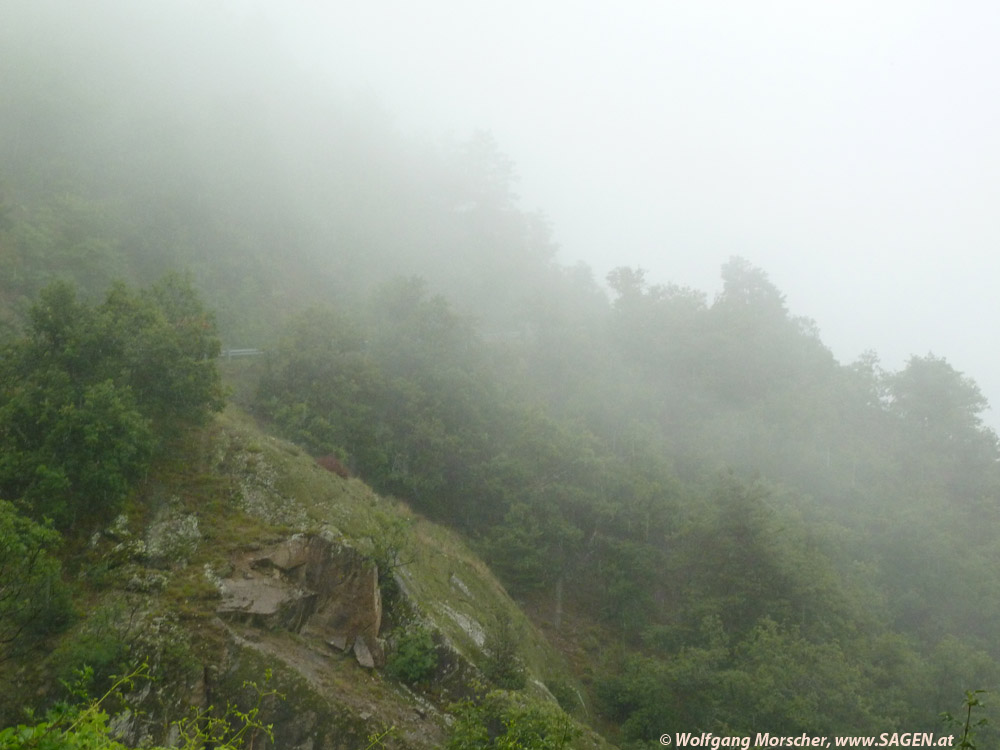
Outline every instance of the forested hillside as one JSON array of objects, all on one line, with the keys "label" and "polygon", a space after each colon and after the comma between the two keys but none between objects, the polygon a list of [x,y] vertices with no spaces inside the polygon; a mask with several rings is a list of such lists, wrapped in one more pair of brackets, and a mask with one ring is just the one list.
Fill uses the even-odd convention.
[{"label": "forested hillside", "polygon": [[[973,378],[950,365],[946,352],[916,353],[900,371],[886,371],[874,351],[849,364],[836,361],[813,322],[796,316],[764,270],[733,253],[717,296],[647,278],[620,247],[621,265],[599,280],[587,267],[560,265],[544,219],[518,204],[514,165],[486,133],[440,142],[405,135],[381,108],[278,56],[266,43],[245,45],[208,14],[203,27],[182,34],[169,13],[108,3],[87,12],[46,5],[0,30],[0,312],[5,337],[0,376],[0,531],[44,551],[36,586],[54,586],[51,611],[30,616],[30,637],[0,596],[1,639],[31,650],[68,626],[71,579],[57,585],[55,529],[73,552],[133,498],[140,480],[224,404],[214,360],[222,348],[255,347],[265,354],[232,372],[232,398],[270,429],[426,517],[461,532],[571,664],[593,710],[586,719],[621,747],[654,747],[664,731],[833,735],[943,730],[938,714],[958,710],[966,690],[1000,688],[1000,470],[997,437],[981,420],[988,405]],[[97,47],[90,30],[124,16],[134,21],[127,41]],[[986,727],[984,746],[1000,737]]]}]

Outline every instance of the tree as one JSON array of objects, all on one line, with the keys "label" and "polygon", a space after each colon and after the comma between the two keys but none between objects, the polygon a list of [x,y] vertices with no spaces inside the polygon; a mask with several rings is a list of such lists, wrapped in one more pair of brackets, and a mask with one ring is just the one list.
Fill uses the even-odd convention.
[{"label": "tree", "polygon": [[0,663],[30,647],[38,637],[50,632],[66,622],[69,615],[69,600],[67,591],[61,580],[60,565],[52,554],[59,542],[59,535],[51,529],[39,525],[20,515],[11,503],[0,500]]},{"label": "tree", "polygon": [[923,481],[942,485],[954,495],[966,499],[984,494],[989,489],[989,478],[995,475],[996,463],[999,456],[997,435],[982,423],[982,414],[989,407],[976,382],[954,369],[945,359],[929,354],[925,357],[911,357],[905,368],[888,379],[888,411],[897,418],[902,437],[900,462]]},{"label": "tree", "polygon": [[493,527],[485,544],[487,559],[513,593],[526,593],[540,588],[546,584],[554,572],[547,554],[546,534],[539,517],[541,513],[525,503],[517,502],[510,507],[502,522]]},{"label": "tree", "polygon": [[732,676],[727,667],[729,649],[719,621],[715,618],[707,618],[701,623],[700,644],[685,646],[669,660],[651,658],[630,653],[615,672],[601,676],[597,684],[597,695],[604,713],[619,724],[626,739],[639,740],[659,735],[665,727],[690,727],[692,732],[719,728]]},{"label": "tree", "polygon": [[830,735],[851,732],[876,731],[877,727],[886,725],[881,706],[873,695],[873,689],[863,674],[860,663],[836,640],[819,643],[811,643],[793,628],[783,628],[765,616],[735,651],[734,661],[742,677],[732,682],[729,724],[736,725],[743,721],[745,730],[763,729],[775,735],[793,735],[805,732]]},{"label": "tree", "polygon": [[497,613],[491,626],[487,632],[483,648],[484,655],[483,672],[487,679],[499,688],[507,690],[519,690],[525,687],[527,678],[524,664],[518,653],[519,634],[515,625],[506,613]]},{"label": "tree", "polygon": [[904,369],[889,379],[890,411],[913,428],[945,442],[957,442],[985,434],[981,416],[988,407],[988,403],[975,382],[954,369],[946,360],[930,353],[924,357],[912,356]]},{"label": "tree", "polygon": [[79,516],[114,512],[124,498],[131,483],[144,471],[152,451],[152,433],[147,419],[140,412],[130,389],[106,378],[98,319],[91,308],[76,300],[74,289],[64,283],[47,288],[31,311],[29,335],[7,347],[0,369],[0,494],[20,500],[36,518],[49,517],[60,527],[68,527]]},{"label": "tree", "polygon": [[168,434],[185,425],[196,424],[223,405],[222,389],[214,361],[219,347],[213,324],[186,280],[170,277],[144,292],[133,292],[121,283],[113,285],[102,304],[94,307],[78,299],[74,286],[62,281],[44,289],[29,313],[26,334],[5,346],[0,364],[0,494],[21,501],[36,518],[49,517],[62,529],[78,519],[110,515],[119,508],[134,481],[145,471],[156,445],[154,434]]},{"label": "tree", "polygon": [[765,272],[741,258],[735,257],[722,266],[723,289],[712,306],[707,334],[709,365],[704,371],[716,394],[735,405],[753,404],[771,396],[784,397],[805,381],[816,380],[835,366],[832,355],[821,343],[814,323],[806,319],[791,317],[788,313],[784,296],[772,283]]},{"label": "tree", "polygon": [[784,296],[770,280],[765,271],[752,265],[744,258],[733,256],[722,266],[721,275],[723,282],[723,289],[716,299],[714,307],[751,314],[756,318],[767,316],[782,318],[787,314]]},{"label": "tree", "polygon": [[645,274],[645,269],[622,266],[614,269],[608,273],[606,278],[610,286],[617,296],[615,306],[619,309],[635,302],[644,296],[646,287]]},{"label": "tree", "polygon": [[290,320],[266,360],[266,370],[258,386],[257,399],[264,413],[277,422],[287,436],[319,454],[338,453],[346,458],[349,469],[371,481],[374,472],[381,469],[386,459],[379,446],[374,414],[374,406],[385,387],[383,375],[372,359],[365,340],[365,331],[354,319],[328,308],[309,308]]},{"label": "tree", "polygon": [[221,410],[224,403],[224,394],[216,366],[220,345],[213,316],[203,305],[188,277],[171,273],[138,295],[120,283],[114,284],[97,312],[101,319],[101,342],[116,354],[109,358],[108,365],[116,374],[116,381],[131,387],[144,413],[162,428],[173,429],[180,425],[202,423],[210,412]]}]

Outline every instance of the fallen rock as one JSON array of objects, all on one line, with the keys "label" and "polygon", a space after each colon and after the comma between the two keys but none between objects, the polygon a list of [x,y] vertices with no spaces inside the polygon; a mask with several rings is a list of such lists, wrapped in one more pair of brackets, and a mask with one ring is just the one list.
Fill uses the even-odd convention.
[{"label": "fallen rock", "polygon": [[352,649],[360,664],[369,668],[384,664],[384,654],[378,638],[383,613],[376,566],[353,547],[315,535],[298,534],[276,545],[253,553],[233,562],[233,574],[218,583],[223,597],[217,612],[222,616],[264,628],[281,628],[312,636],[340,650]]},{"label": "fallen rock", "polygon": [[236,579],[222,579],[220,587],[222,600],[216,611],[222,616],[266,629],[282,629],[299,632],[315,605],[315,593],[304,591],[277,579],[258,577]]},{"label": "fallen rock", "polygon": [[371,668],[375,668],[375,662],[373,654],[366,644],[364,638],[359,635],[355,640],[353,647],[354,654],[359,664],[364,667]]}]

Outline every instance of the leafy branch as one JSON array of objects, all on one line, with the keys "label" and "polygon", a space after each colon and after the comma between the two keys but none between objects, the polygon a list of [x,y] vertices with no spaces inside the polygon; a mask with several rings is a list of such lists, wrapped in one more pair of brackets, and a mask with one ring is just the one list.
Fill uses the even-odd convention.
[{"label": "leafy branch", "polygon": [[983,717],[973,722],[972,717],[973,708],[982,707],[983,704],[979,696],[988,692],[984,690],[975,690],[973,691],[966,691],[963,705],[966,715],[964,721],[957,719],[949,712],[942,713],[942,719],[946,725],[960,728],[958,742],[954,747],[964,750],[976,750],[977,746],[974,740],[976,730],[988,725],[988,719]]}]

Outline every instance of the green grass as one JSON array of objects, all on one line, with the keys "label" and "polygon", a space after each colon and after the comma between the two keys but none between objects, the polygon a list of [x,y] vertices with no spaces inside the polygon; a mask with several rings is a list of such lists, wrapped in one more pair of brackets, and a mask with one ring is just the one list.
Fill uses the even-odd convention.
[{"label": "green grass", "polygon": [[[75,626],[50,644],[49,657],[24,665],[9,665],[9,673],[21,675],[17,691],[0,691],[0,717],[10,719],[29,693],[40,708],[59,693],[50,676],[57,656],[63,669],[77,657],[86,658],[89,646],[76,640],[81,633],[103,633],[113,643],[114,633],[97,620],[111,616],[171,624],[164,653],[181,654],[199,667],[184,671],[222,670],[226,683],[215,686],[215,700],[239,693],[237,682],[260,679],[267,668],[274,668],[278,688],[287,692],[293,710],[274,708],[276,720],[296,722],[295,715],[309,715],[351,736],[395,722],[418,736],[423,732],[423,747],[441,744],[446,702],[468,695],[476,676],[475,668],[455,669],[448,685],[421,686],[420,697],[383,673],[364,670],[351,657],[289,632],[264,632],[221,622],[215,612],[221,598],[212,578],[232,571],[232,559],[302,532],[333,534],[368,556],[393,548],[409,602],[384,616],[385,626],[420,619],[429,629],[441,633],[469,665],[484,663],[478,630],[486,631],[494,618],[506,617],[513,623],[521,657],[529,675],[527,692],[540,700],[552,700],[543,684],[576,685],[565,660],[551,647],[459,534],[421,518],[400,500],[380,497],[359,479],[344,479],[317,465],[302,449],[264,433],[252,417],[233,405],[203,428],[189,431],[172,446],[171,458],[156,465],[125,506],[125,523],[117,523],[115,532],[80,538],[68,546],[75,560],[71,573],[79,590],[76,602],[80,617]],[[184,559],[159,560],[155,566],[142,555],[150,525],[171,518],[197,517],[200,538]],[[169,695],[175,710],[191,684],[173,684],[166,673],[152,695]],[[114,603],[127,600],[132,614]]]}]

